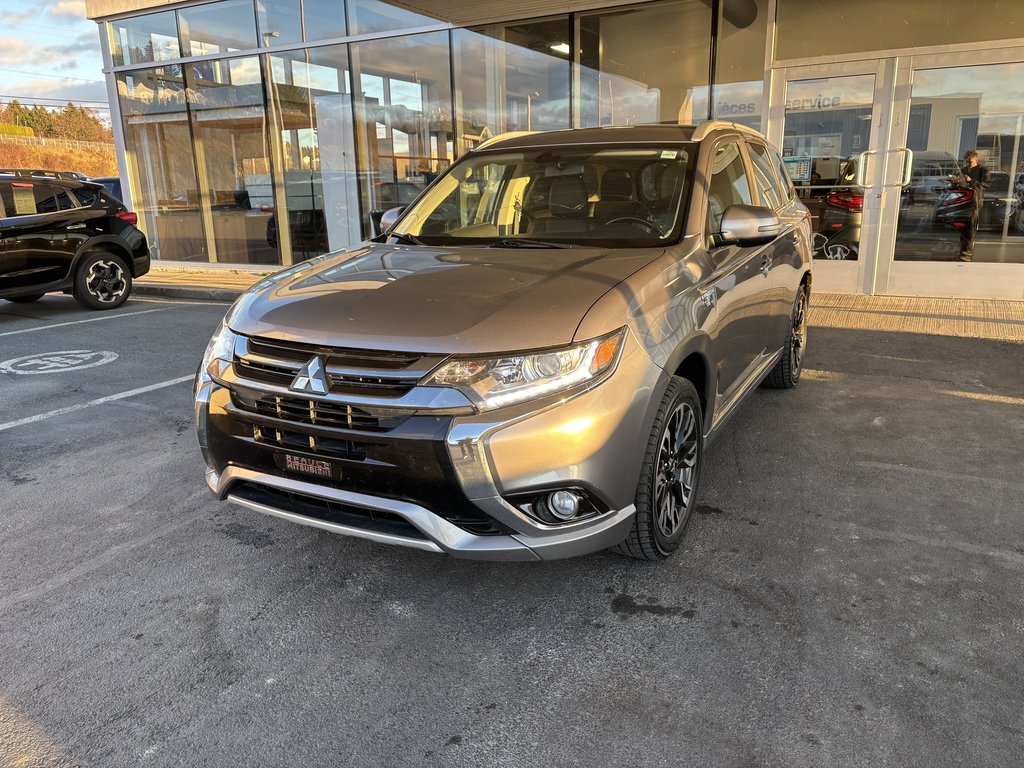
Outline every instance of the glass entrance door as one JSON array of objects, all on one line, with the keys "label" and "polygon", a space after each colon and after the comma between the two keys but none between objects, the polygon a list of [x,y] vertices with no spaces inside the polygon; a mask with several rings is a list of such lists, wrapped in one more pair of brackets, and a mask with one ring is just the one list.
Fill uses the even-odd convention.
[{"label": "glass entrance door", "polygon": [[[793,67],[773,70],[768,138],[781,149],[794,184],[811,213],[815,242],[815,286],[820,290],[926,296],[1024,298],[1024,48],[1011,48],[883,58],[871,61]],[[965,167],[965,154],[976,153],[976,168]]]},{"label": "glass entrance door", "polygon": [[[904,148],[911,165],[897,207],[888,215],[879,249],[893,258],[880,261],[877,292],[899,295],[940,295],[1024,298],[1024,50],[1004,50],[923,56],[901,59],[898,74],[896,113],[907,117],[891,130],[891,142]],[[964,161],[969,152],[977,156],[973,169]]]},{"label": "glass entrance door", "polygon": [[816,289],[849,292],[870,291],[875,277],[879,235],[886,195],[884,180],[888,155],[885,144],[893,97],[892,60],[784,69],[774,72],[772,86],[773,101],[769,119],[768,137],[782,152],[784,161],[800,197],[810,211],[814,236],[815,277]]}]

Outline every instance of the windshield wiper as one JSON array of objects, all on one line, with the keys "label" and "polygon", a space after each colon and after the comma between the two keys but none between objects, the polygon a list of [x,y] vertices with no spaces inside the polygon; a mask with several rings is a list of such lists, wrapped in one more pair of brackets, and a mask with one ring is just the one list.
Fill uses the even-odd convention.
[{"label": "windshield wiper", "polygon": [[395,238],[400,241],[403,241],[409,244],[421,246],[428,245],[414,235],[403,233],[391,232],[386,235],[385,242],[387,238]]},{"label": "windshield wiper", "polygon": [[572,248],[573,244],[548,241],[518,238],[506,238],[496,240],[488,244],[487,247],[494,248]]}]

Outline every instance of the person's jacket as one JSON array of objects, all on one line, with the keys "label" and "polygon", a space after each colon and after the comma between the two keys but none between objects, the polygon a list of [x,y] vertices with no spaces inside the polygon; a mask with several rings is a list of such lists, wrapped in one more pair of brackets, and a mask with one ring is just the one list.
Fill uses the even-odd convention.
[{"label": "person's jacket", "polygon": [[980,209],[984,201],[984,195],[990,186],[990,181],[991,177],[988,169],[980,165],[973,166],[975,167],[965,169],[964,174],[969,186],[974,192],[975,209]]}]

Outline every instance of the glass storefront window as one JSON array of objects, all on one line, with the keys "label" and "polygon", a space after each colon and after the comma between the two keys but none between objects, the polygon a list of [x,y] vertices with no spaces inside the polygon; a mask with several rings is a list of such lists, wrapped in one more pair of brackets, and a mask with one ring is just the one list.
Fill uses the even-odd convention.
[{"label": "glass storefront window", "polygon": [[960,0],[948,5],[930,2],[902,2],[897,5],[890,0],[860,0],[856,4],[844,0],[777,0],[776,60],[799,59],[831,55],[1012,39],[1024,38],[1024,2],[994,3],[990,0]]},{"label": "glass storefront window", "polygon": [[[1024,67],[1024,63],[918,70],[914,71],[907,145],[913,152],[909,185],[902,189],[895,253],[896,260],[954,261],[965,253],[972,261],[1024,263]],[[982,170],[967,175],[963,161],[967,151],[977,151]]]},{"label": "glass storefront window", "polygon": [[570,50],[571,29],[567,15],[535,22],[464,29],[453,31],[453,50],[458,122],[456,151],[459,155],[491,136],[510,131],[533,130],[554,130],[570,127],[569,93],[571,72]]},{"label": "glass storefront window", "polygon": [[265,47],[275,46],[306,41],[323,40],[345,36],[347,32],[344,5],[333,0],[256,0],[256,8],[261,44]]},{"label": "glass storefront window", "polygon": [[287,223],[293,261],[304,260],[329,250],[343,248],[358,242],[362,238],[348,56],[348,46],[340,45],[282,54],[271,58],[273,111],[282,147],[282,166],[278,176],[283,176],[287,216],[276,211],[268,226],[270,245],[278,247],[278,229]]},{"label": "glass storefront window", "polygon": [[697,0],[672,0],[585,14],[578,16],[579,111],[578,124],[582,126],[621,125],[670,121],[687,124],[707,118],[707,110],[698,115],[694,103],[702,87],[706,95],[710,65],[711,17],[710,4]]},{"label": "glass storefront window", "polygon": [[181,261],[205,261],[209,259],[204,240],[198,188],[193,157],[193,146],[185,100],[185,87],[179,65],[160,68],[136,70],[117,75],[117,88],[124,133],[126,157],[135,210],[139,216],[139,225],[147,232],[154,258]]},{"label": "glass storefront window", "polygon": [[356,121],[356,137],[359,159],[364,236],[368,236],[383,211],[406,203],[451,162],[454,149],[449,36],[446,32],[390,38],[385,46],[375,40],[351,45]]},{"label": "glass storefront window", "polygon": [[720,4],[714,87],[711,113],[713,118],[733,121],[760,130],[761,122],[768,13],[768,0],[749,0],[745,2],[724,2]]},{"label": "glass storefront window", "polygon": [[268,242],[268,223],[273,205],[273,186],[265,120],[263,88],[259,59],[255,56],[190,64],[185,67],[200,187],[216,246],[217,261],[244,263],[278,263],[277,252]]},{"label": "glass storefront window", "polygon": [[171,60],[181,56],[178,40],[178,31],[174,12],[170,11],[110,22],[111,49],[114,66]]},{"label": "glass storefront window", "polygon": [[185,8],[177,11],[183,57],[198,56],[257,48],[256,22],[252,0],[221,0],[213,3]]},{"label": "glass storefront window", "polygon": [[377,32],[384,32],[410,28],[421,27],[438,23],[438,19],[418,14],[397,5],[379,0],[346,0],[351,35],[356,35]]}]

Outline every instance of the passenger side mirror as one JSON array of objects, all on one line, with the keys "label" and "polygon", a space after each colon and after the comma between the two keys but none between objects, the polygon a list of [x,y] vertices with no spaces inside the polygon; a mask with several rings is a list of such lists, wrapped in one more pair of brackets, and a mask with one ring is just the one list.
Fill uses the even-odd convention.
[{"label": "passenger side mirror", "polygon": [[386,234],[392,229],[406,209],[405,205],[389,209],[382,214],[379,223],[379,228],[380,234]]},{"label": "passenger side mirror", "polygon": [[716,247],[733,244],[743,246],[755,246],[769,243],[778,236],[781,230],[781,223],[778,217],[772,210],[763,207],[735,204],[725,209],[721,221],[721,231],[714,235]]}]

